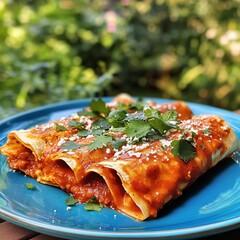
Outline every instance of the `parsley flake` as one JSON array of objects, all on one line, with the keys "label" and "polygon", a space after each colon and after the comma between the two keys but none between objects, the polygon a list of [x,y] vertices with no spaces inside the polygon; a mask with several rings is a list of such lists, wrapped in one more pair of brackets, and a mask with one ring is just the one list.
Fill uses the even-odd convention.
[{"label": "parsley flake", "polygon": [[103,207],[103,205],[99,203],[95,197],[92,198],[87,201],[85,206],[84,209],[88,211],[101,211]]},{"label": "parsley flake", "polygon": [[211,134],[211,131],[208,129],[204,129],[203,132],[206,136],[207,135]]},{"label": "parsley flake", "polygon": [[78,203],[78,200],[73,197],[75,196],[72,196],[68,197],[65,201],[66,205],[68,206],[72,206]]},{"label": "parsley flake", "polygon": [[56,130],[59,131],[64,131],[68,129],[62,125],[61,125],[57,123],[55,123],[56,127]]},{"label": "parsley flake", "polygon": [[200,147],[203,151],[205,149],[205,145],[203,144],[201,144]]},{"label": "parsley flake", "polygon": [[174,157],[178,157],[182,159],[185,163],[187,163],[193,158],[196,156],[196,150],[194,146],[187,140],[183,139],[179,139],[181,140],[176,140],[172,141],[171,145],[172,147],[172,151],[171,151],[174,156]]},{"label": "parsley flake", "polygon": [[69,126],[75,128],[82,129],[82,128],[84,124],[85,123],[82,123],[78,121],[77,121],[74,119],[72,120],[68,123]]},{"label": "parsley flake", "polygon": [[25,183],[25,187],[26,186],[28,190],[33,190],[34,189],[34,185],[31,183]]}]

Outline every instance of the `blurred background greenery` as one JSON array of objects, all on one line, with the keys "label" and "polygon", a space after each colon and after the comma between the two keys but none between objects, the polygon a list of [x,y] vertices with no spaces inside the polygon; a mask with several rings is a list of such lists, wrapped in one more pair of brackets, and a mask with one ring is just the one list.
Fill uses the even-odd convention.
[{"label": "blurred background greenery", "polygon": [[21,111],[42,105],[67,100],[98,96],[110,96],[124,91],[136,96],[150,96],[164,98],[179,99],[207,104],[231,110],[240,108],[240,6],[240,0],[203,0],[199,1],[191,0],[187,1],[181,0],[116,0],[44,0],[40,1],[28,0],[1,0],[0,6],[0,119]]}]

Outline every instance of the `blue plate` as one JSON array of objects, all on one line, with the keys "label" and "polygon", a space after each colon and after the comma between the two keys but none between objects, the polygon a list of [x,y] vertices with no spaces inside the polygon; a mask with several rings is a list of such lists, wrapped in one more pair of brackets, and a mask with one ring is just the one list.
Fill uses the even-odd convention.
[{"label": "blue plate", "polygon": [[[183,195],[166,206],[160,211],[157,219],[140,222],[134,220],[111,209],[104,208],[101,212],[91,212],[84,210],[84,205],[79,204],[68,210],[64,200],[69,196],[66,193],[57,188],[41,184],[19,172],[14,172],[8,168],[6,161],[6,157],[0,155],[0,216],[5,219],[21,226],[43,233],[60,237],[76,239],[81,237],[89,239],[106,238],[112,239],[143,238],[147,239],[152,238],[173,239],[202,237],[238,228],[240,227],[240,165],[231,159],[222,162],[198,179],[189,189],[185,190]],[[89,104],[90,99],[70,101],[43,107],[14,116],[0,122],[0,145],[5,144],[7,135],[11,130],[24,129],[69,115],[78,111]],[[195,114],[216,114],[221,116],[228,121],[235,131],[240,139],[240,127],[239,129],[240,116],[225,110],[198,104],[188,103]],[[24,183],[31,183],[35,186],[33,190],[28,190]],[[160,103],[169,101],[162,99],[152,99]],[[105,101],[110,101],[112,98],[104,98]]]}]

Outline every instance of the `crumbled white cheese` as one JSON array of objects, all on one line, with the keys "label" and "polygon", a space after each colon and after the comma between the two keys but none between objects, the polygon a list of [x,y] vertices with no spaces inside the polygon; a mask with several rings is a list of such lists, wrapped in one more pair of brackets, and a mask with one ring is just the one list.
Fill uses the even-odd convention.
[{"label": "crumbled white cheese", "polygon": [[161,142],[163,146],[167,147],[170,146],[172,141],[167,140],[163,139],[161,139],[160,142]]},{"label": "crumbled white cheese", "polygon": [[57,146],[60,146],[66,142],[64,138],[60,138],[60,139],[57,144]]},{"label": "crumbled white cheese", "polygon": [[110,148],[107,148],[106,151],[107,155],[108,154],[111,152]]}]

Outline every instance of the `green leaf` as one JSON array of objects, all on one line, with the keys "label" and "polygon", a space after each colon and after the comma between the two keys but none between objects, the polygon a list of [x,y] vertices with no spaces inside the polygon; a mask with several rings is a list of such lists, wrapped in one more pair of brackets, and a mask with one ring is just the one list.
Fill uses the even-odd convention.
[{"label": "green leaf", "polygon": [[66,205],[71,206],[72,206],[78,203],[78,200],[73,197],[75,196],[72,196],[68,197],[65,201]]},{"label": "green leaf", "polygon": [[103,207],[103,205],[98,202],[94,196],[93,198],[92,198],[87,201],[85,206],[84,209],[88,211],[101,211]]},{"label": "green leaf", "polygon": [[31,183],[25,183],[25,187],[26,186],[28,190],[33,190],[34,189],[34,185]]},{"label": "green leaf", "polygon": [[110,125],[116,128],[122,127],[124,126],[124,122],[122,121],[126,118],[127,112],[124,110],[115,110],[110,112],[108,117],[107,120]]},{"label": "green leaf", "polygon": [[180,158],[186,163],[187,163],[196,156],[196,150],[194,146],[188,141],[183,139],[179,140],[176,140],[172,141],[171,145],[172,147],[172,151],[171,151],[174,156]]},{"label": "green leaf", "polygon": [[98,136],[103,135],[104,131],[104,130],[100,128],[98,129],[92,129],[90,132],[90,134],[94,136]]},{"label": "green leaf", "polygon": [[147,135],[151,129],[151,125],[147,122],[140,120],[134,120],[130,122],[126,125],[126,136],[127,134],[130,138],[131,137],[141,138]]},{"label": "green leaf", "polygon": [[96,121],[92,124],[92,128],[94,129],[98,129],[107,130],[111,127],[107,120],[103,119],[100,119]]},{"label": "green leaf", "polygon": [[77,143],[72,141],[68,141],[68,142],[63,143],[61,147],[62,150],[66,150],[69,151],[77,149],[81,147],[81,145]]},{"label": "green leaf", "polygon": [[78,131],[77,136],[82,137],[86,137],[91,134],[88,130],[84,129],[82,129]]},{"label": "green leaf", "polygon": [[103,115],[108,116],[109,112],[110,112],[110,108],[107,107],[104,101],[100,98],[97,100],[93,99],[90,104],[89,106],[92,111],[92,112],[100,114],[105,114]]},{"label": "green leaf", "polygon": [[178,123],[177,114],[175,111],[170,110],[163,114],[159,111],[157,109],[149,108],[144,111],[144,114],[148,120],[148,121],[152,127],[156,130],[162,135],[166,132],[173,128],[177,128],[178,127],[177,124]]},{"label": "green leaf", "polygon": [[145,121],[147,120],[143,112],[134,112],[136,113],[128,114],[124,120],[125,122],[129,122],[135,120],[140,120]]},{"label": "green leaf", "polygon": [[135,102],[131,103],[128,107],[130,111],[131,110],[142,111],[144,108],[149,106],[149,103],[142,98],[138,98]]},{"label": "green leaf", "polygon": [[211,131],[208,129],[204,129],[203,132],[206,136],[207,135],[211,134]]},{"label": "green leaf", "polygon": [[147,135],[147,139],[150,141],[153,141],[162,139],[163,137],[159,134],[160,133],[155,131],[155,130],[150,131]]},{"label": "green leaf", "polygon": [[145,114],[146,118],[150,119],[151,118],[160,118],[161,116],[161,114],[157,109],[149,108],[144,111],[144,116]]},{"label": "green leaf", "polygon": [[102,135],[98,136],[97,136],[95,140],[91,143],[88,146],[89,150],[92,151],[96,149],[101,148],[107,146],[110,142],[111,144],[112,138],[112,136]]},{"label": "green leaf", "polygon": [[126,140],[124,139],[117,139],[113,141],[112,140],[111,146],[115,149],[119,150],[121,147],[122,146],[126,143]]},{"label": "green leaf", "polygon": [[84,124],[85,123],[82,123],[78,121],[77,121],[74,119],[72,120],[67,124],[70,126],[74,128],[82,129],[82,128]]},{"label": "green leaf", "polygon": [[157,118],[153,118],[148,121],[150,125],[162,135],[166,132],[172,128],[169,126],[164,122],[161,119]]},{"label": "green leaf", "polygon": [[88,110],[81,110],[83,111],[79,111],[77,114],[80,116],[86,116],[96,118],[100,117],[99,116],[99,114],[93,112]]},{"label": "green leaf", "polygon": [[172,110],[168,110],[166,113],[162,114],[161,115],[162,120],[166,123],[171,121],[175,121],[179,122],[178,121],[177,115],[178,116],[176,111]]},{"label": "green leaf", "polygon": [[55,123],[56,127],[56,130],[59,131],[64,131],[68,129],[62,125],[61,125],[57,123]]}]

